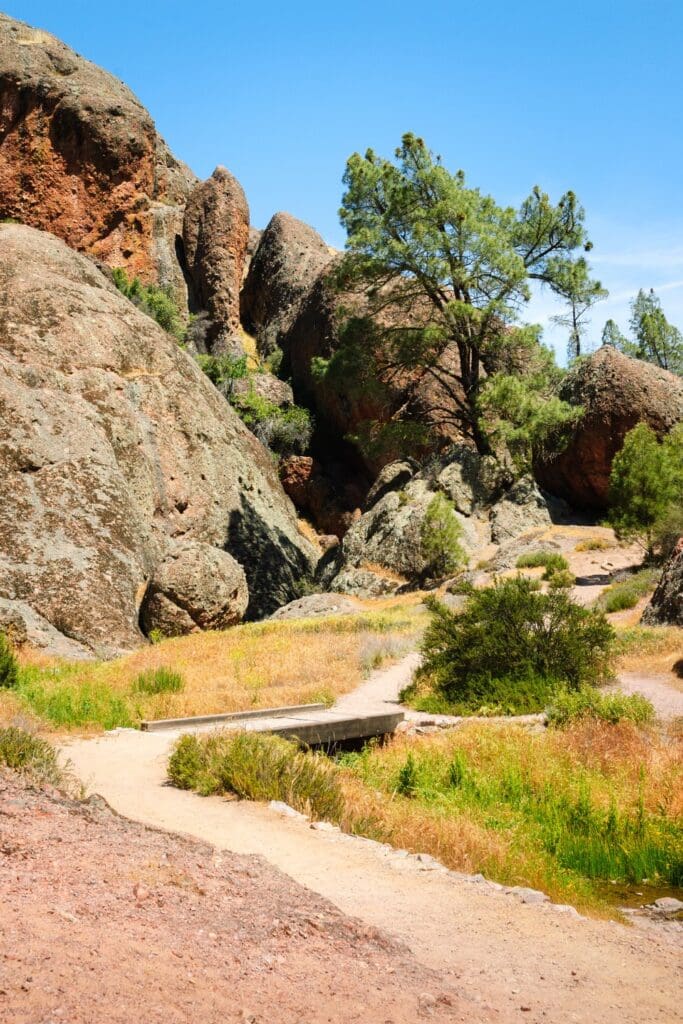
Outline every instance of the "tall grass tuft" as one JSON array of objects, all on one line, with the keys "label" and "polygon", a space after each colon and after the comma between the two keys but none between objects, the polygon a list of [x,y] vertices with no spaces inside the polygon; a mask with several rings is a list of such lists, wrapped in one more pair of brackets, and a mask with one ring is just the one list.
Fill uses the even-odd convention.
[{"label": "tall grass tuft", "polygon": [[155,695],[169,693],[181,693],[184,689],[185,683],[181,674],[162,666],[158,668],[144,671],[137,676],[133,683],[133,692],[150,695]]},{"label": "tall grass tuft", "polygon": [[16,727],[0,728],[0,765],[29,776],[37,781],[60,785],[64,778],[63,771],[58,762],[55,749],[45,740]]}]

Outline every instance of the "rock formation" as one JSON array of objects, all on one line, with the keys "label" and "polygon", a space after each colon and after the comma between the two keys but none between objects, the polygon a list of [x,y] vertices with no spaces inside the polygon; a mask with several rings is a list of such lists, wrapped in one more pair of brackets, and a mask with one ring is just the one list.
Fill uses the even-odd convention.
[{"label": "rock formation", "polygon": [[140,620],[146,635],[157,629],[165,636],[182,635],[204,629],[224,629],[239,622],[245,613],[249,599],[247,583],[243,569],[227,552],[200,542],[186,541],[176,544],[154,571],[141,606]]},{"label": "rock formation", "polygon": [[184,259],[186,270],[191,282],[191,300],[194,306],[207,311],[210,325],[206,341],[209,352],[224,352],[240,348],[240,291],[249,237],[249,211],[246,198],[239,182],[224,167],[218,167],[209,179],[197,185],[190,194],[185,211],[183,230]]},{"label": "rock formation", "polygon": [[274,215],[262,235],[249,267],[241,298],[241,316],[246,329],[256,337],[259,352],[264,356],[273,352],[291,325],[305,296],[322,270],[332,259],[328,246],[315,230],[287,213],[281,212]]},{"label": "rock formation", "polygon": [[364,488],[350,479],[345,479],[343,468],[337,467],[336,481],[334,475],[336,467],[332,464],[326,469],[312,457],[292,455],[282,461],[280,468],[280,478],[284,489],[299,510],[308,516],[324,534],[333,535],[341,539],[351,525],[360,515],[359,507],[363,501]]},{"label": "rock formation", "polygon": [[564,449],[550,454],[535,466],[535,477],[546,490],[567,500],[575,507],[601,511],[607,507],[610,474],[613,458],[622,447],[625,434],[640,422],[648,423],[659,435],[666,433],[678,422],[683,421],[683,379],[644,361],[629,358],[612,347],[606,346],[587,358],[564,379],[559,396],[575,405],[581,405],[585,411]]},{"label": "rock formation", "polygon": [[662,576],[650,602],[643,613],[642,622],[648,625],[666,624],[679,626],[683,627],[683,537],[681,537],[665,566]]},{"label": "rock formation", "polygon": [[[103,656],[142,642],[137,616],[150,579],[180,542],[193,540],[227,551],[244,568],[249,588],[249,615],[267,614],[296,596],[296,582],[311,571],[315,555],[297,529],[293,508],[281,489],[270,453],[264,450],[190,357],[148,317],[121,296],[85,256],[77,254],[53,236],[20,225],[0,225],[0,404],[4,429],[0,438],[0,603],[6,611],[30,609],[28,628],[47,637],[54,633]],[[205,593],[193,590],[191,617],[216,621],[216,598],[210,579]],[[236,607],[244,603],[240,587]]]},{"label": "rock formation", "polygon": [[184,202],[196,179],[188,168],[175,159],[157,133],[152,119],[130,90],[116,78],[84,59],[51,35],[0,14],[0,218],[10,218],[53,233],[73,247],[101,259],[106,265],[127,267],[129,274],[172,287],[181,306],[186,305],[186,285],[176,257],[176,240],[181,235]]}]

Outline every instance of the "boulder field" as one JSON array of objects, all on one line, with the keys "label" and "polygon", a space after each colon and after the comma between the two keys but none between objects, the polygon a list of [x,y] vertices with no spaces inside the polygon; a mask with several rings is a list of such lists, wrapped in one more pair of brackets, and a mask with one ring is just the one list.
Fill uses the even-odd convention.
[{"label": "boulder field", "polygon": [[[138,619],[143,602],[148,628],[184,619],[186,629],[240,619],[248,596],[250,616],[266,615],[296,596],[296,582],[312,570],[315,554],[298,530],[293,506],[281,488],[273,460],[186,352],[114,288],[92,262],[50,235],[22,225],[2,225],[0,229],[0,401],[3,428],[0,440],[0,605],[6,614],[22,615],[30,636],[48,638],[50,647],[65,637],[85,651],[105,655],[134,647],[143,641]],[[223,610],[217,609],[217,587],[224,596]],[[188,540],[203,545],[187,553]]]}]

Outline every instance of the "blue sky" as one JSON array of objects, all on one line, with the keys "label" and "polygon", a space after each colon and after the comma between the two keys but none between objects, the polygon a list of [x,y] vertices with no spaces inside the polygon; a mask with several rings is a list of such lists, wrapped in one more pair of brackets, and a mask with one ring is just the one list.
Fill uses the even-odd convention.
[{"label": "blue sky", "polygon": [[[571,187],[583,201],[594,245],[594,269],[612,295],[596,308],[592,336],[598,338],[603,321],[612,315],[626,329],[629,299],[639,287],[655,287],[671,320],[683,328],[683,8],[682,0],[576,0],[571,4],[501,0],[478,4],[439,0],[421,4],[399,0],[234,3],[209,0],[96,3],[79,0],[20,0],[2,4],[4,12],[55,33],[79,52],[124,79],[146,105],[175,153],[204,178],[221,162],[243,182],[256,226],[264,226],[273,212],[283,208],[316,227],[331,244],[342,247],[344,236],[337,219],[344,163],[349,153],[371,147],[388,156],[407,129],[422,135],[450,168],[464,168],[470,181],[506,203],[518,203],[536,182],[555,196]],[[528,319],[547,321],[554,308],[548,296],[536,298]],[[545,336],[563,353],[564,331],[550,327]]]}]

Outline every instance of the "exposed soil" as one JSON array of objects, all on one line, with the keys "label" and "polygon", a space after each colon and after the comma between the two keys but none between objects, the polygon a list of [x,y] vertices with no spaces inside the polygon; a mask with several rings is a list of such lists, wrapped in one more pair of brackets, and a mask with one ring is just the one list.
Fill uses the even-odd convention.
[{"label": "exposed soil", "polygon": [[[4,897],[0,925],[0,1020],[5,1024],[74,1024],[152,1022],[249,1022],[262,1024],[372,1021],[411,1024],[425,1016],[434,1021],[471,1021],[473,1007],[450,982],[417,963],[406,949],[371,926],[345,916],[332,904],[300,886],[260,858],[220,853],[210,846],[172,834],[154,831],[116,816],[99,798],[81,805],[56,794],[29,788],[16,776],[0,776],[0,889]],[[494,1016],[477,1006],[475,1020],[490,1021]]]}]

